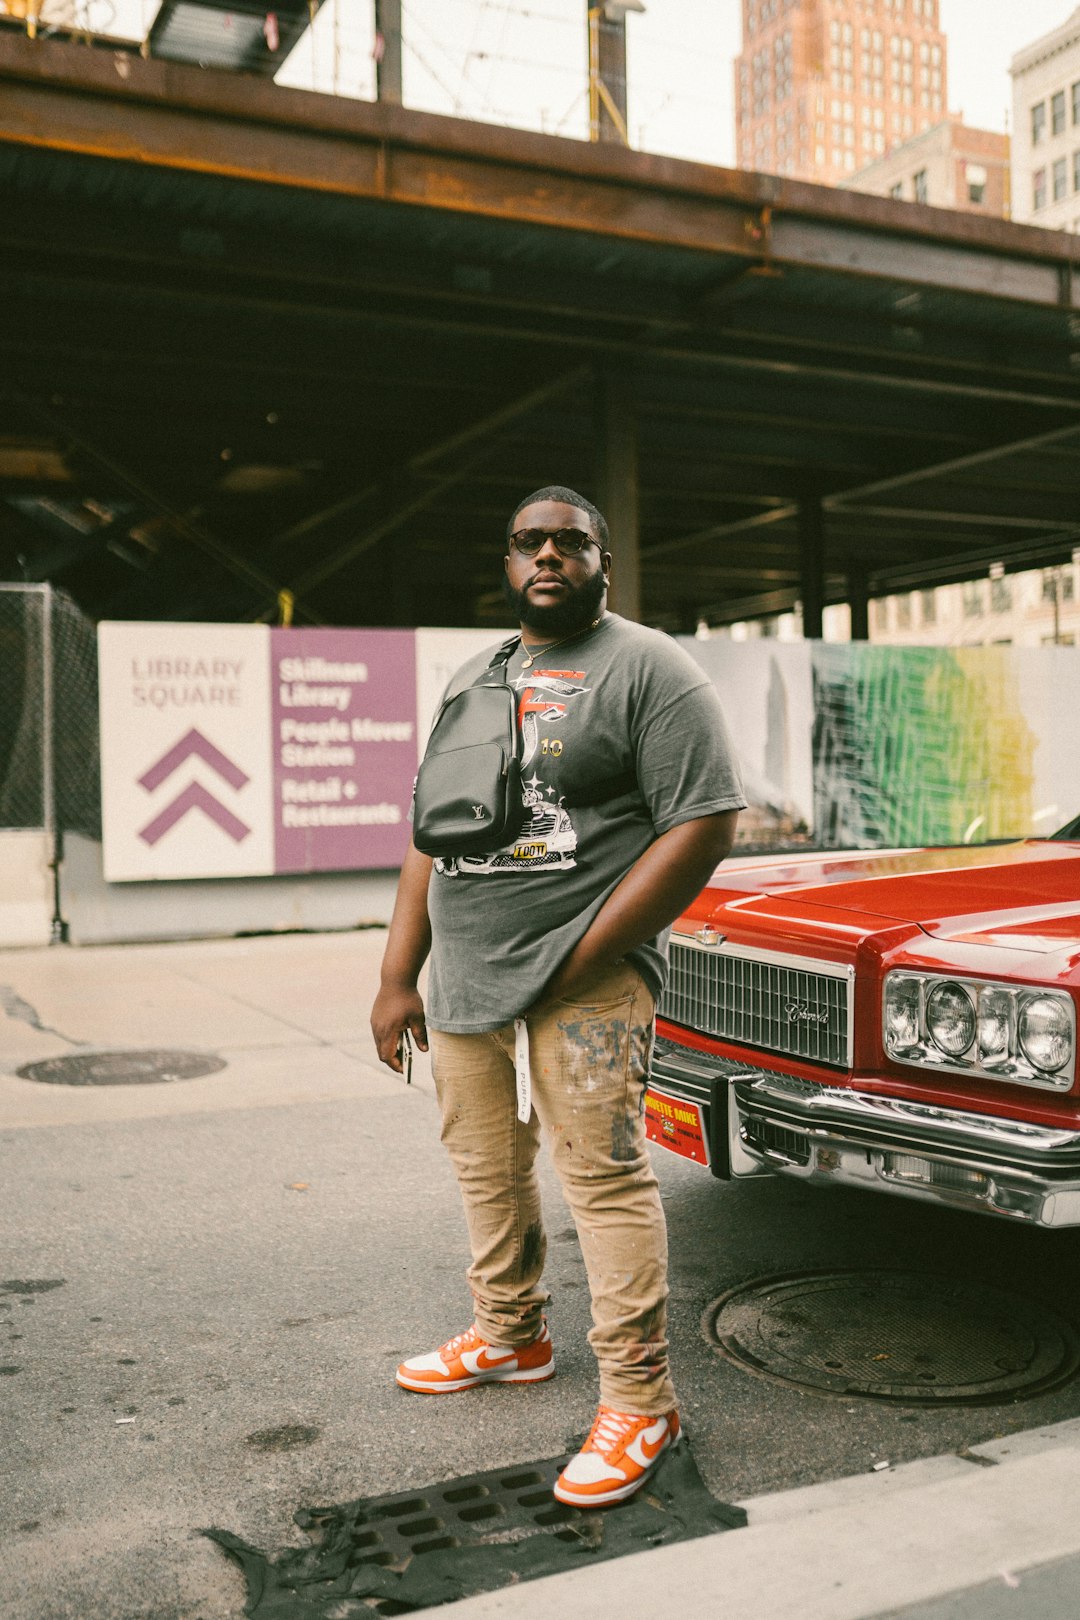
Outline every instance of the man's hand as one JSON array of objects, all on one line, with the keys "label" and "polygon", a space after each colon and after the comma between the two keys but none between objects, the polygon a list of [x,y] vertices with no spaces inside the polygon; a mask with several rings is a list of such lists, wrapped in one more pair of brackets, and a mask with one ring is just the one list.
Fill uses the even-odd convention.
[{"label": "man's hand", "polygon": [[418,1049],[427,1052],[428,1044],[424,1009],[421,996],[415,986],[384,985],[376,998],[371,1014],[371,1027],[380,1060],[397,1073],[404,1072],[399,1050],[402,1032],[407,1029]]},{"label": "man's hand", "polygon": [[427,891],[432,865],[431,859],[417,851],[410,843],[403,865],[382,968],[382,986],[372,1008],[371,1027],[380,1060],[397,1073],[404,1071],[397,1048],[402,1032],[408,1029],[418,1049],[427,1052],[428,1044],[423,1002],[417,989],[417,979],[430,948],[431,934],[427,908]]}]

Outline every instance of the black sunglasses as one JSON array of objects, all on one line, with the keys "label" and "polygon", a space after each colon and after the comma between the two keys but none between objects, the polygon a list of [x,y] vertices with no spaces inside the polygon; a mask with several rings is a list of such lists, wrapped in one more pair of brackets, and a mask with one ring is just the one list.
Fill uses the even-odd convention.
[{"label": "black sunglasses", "polygon": [[511,544],[521,554],[527,557],[535,557],[549,539],[553,541],[560,554],[565,557],[577,555],[589,544],[599,544],[593,536],[577,528],[569,527],[551,531],[536,528],[524,529],[510,535]]}]

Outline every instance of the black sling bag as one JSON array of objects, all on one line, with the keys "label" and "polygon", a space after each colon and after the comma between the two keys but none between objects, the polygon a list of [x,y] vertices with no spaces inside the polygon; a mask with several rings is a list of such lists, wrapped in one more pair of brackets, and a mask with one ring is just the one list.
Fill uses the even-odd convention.
[{"label": "black sling bag", "polygon": [[444,701],[435,720],[414,787],[412,843],[423,853],[446,858],[489,851],[511,841],[521,829],[525,819],[520,770],[520,742],[516,721],[516,694],[506,681],[508,660],[521,640],[517,635],[502,645],[476,683]]},{"label": "black sling bag", "polygon": [[[442,858],[485,853],[510,843],[522,829],[528,812],[523,800],[520,765],[521,741],[516,721],[517,696],[507,682],[507,665],[521,638],[514,636],[502,645],[474,684],[444,701],[435,719],[414,788],[412,841],[420,852]],[[597,804],[637,791],[636,773],[629,769],[573,796],[570,805]]]}]

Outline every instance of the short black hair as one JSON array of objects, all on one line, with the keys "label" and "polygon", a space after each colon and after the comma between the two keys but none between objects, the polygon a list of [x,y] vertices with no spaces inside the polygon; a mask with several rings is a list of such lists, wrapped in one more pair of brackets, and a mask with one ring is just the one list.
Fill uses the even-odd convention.
[{"label": "short black hair", "polygon": [[594,504],[577,492],[567,486],[549,485],[534,491],[517,504],[507,524],[506,539],[508,548],[516,519],[522,510],[536,502],[549,501],[575,507],[586,512],[589,517],[602,550],[610,550],[610,537],[607,523],[603,515]]}]

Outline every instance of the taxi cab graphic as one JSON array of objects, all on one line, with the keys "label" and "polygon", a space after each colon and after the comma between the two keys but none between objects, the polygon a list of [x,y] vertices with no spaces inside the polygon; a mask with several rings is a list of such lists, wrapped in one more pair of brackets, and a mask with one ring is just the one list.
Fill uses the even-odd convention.
[{"label": "taxi cab graphic", "polygon": [[564,806],[541,801],[532,805],[530,818],[512,844],[489,854],[470,855],[458,857],[457,866],[460,871],[477,874],[505,870],[528,868],[570,867],[576,864],[577,833]]}]

